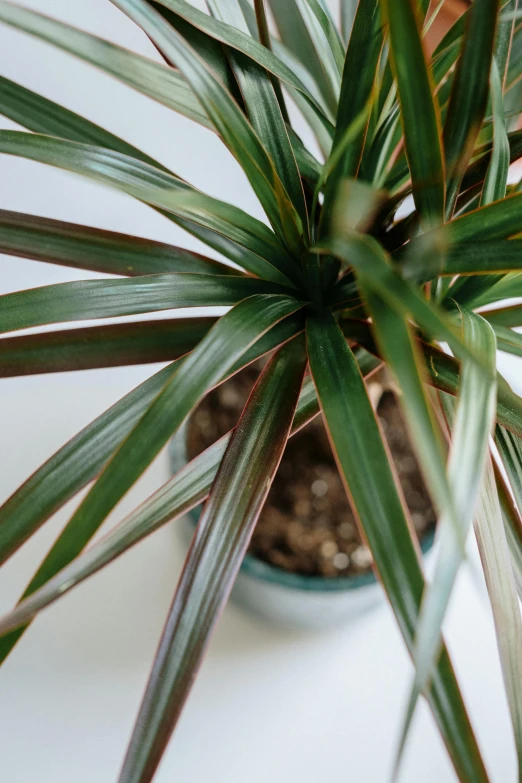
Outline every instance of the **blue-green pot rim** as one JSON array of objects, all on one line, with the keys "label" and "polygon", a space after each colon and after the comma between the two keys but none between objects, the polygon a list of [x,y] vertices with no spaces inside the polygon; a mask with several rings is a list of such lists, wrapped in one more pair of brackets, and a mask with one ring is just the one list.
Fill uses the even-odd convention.
[{"label": "blue-green pot rim", "polygon": [[[377,579],[373,571],[360,575],[348,577],[330,577],[308,576],[291,573],[270,564],[250,554],[246,554],[240,569],[241,573],[260,580],[285,587],[303,591],[331,592],[353,590],[376,584]],[[188,462],[186,450],[186,427],[182,427],[170,442],[169,451],[173,462],[177,451],[179,461]],[[436,531],[432,530],[425,535],[420,543],[422,553],[426,554],[433,546]],[[191,522],[194,526],[197,524],[202,506],[191,509],[188,513]]]}]

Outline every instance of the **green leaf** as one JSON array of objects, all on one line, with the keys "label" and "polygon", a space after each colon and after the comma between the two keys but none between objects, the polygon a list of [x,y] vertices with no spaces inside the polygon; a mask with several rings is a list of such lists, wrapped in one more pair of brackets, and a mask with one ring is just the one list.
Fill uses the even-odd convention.
[{"label": "green leaf", "polygon": [[[486,205],[504,198],[506,194],[507,183],[510,160],[510,149],[504,113],[504,105],[502,83],[502,79],[497,62],[494,56],[491,65],[491,100],[493,111],[493,145],[481,198],[480,205]],[[486,291],[501,278],[497,275],[489,275],[483,278],[458,281],[452,287],[452,295],[459,301],[470,302],[479,295],[482,291]]]},{"label": "green leaf", "polygon": [[462,178],[472,153],[487,105],[489,82],[495,37],[499,0],[475,0],[466,16],[466,22],[462,45],[451,92],[444,130],[444,146],[448,177],[446,213],[451,216]]},{"label": "green leaf", "polygon": [[[155,0],[146,0],[148,4],[166,20],[170,26],[174,27],[209,66],[227,89],[234,97],[238,104],[242,106],[242,98],[235,78],[226,56],[224,48],[221,43],[171,10]],[[169,59],[168,52],[158,49],[166,61],[175,68],[175,64]]]},{"label": "green leaf", "polygon": [[254,526],[261,511],[287,441],[301,385],[306,362],[303,340],[298,338],[279,350],[265,369],[255,387],[228,445],[215,479],[181,575],[120,775],[120,783],[145,783],[151,781],[181,712],[219,616],[224,607],[247,548]]},{"label": "green leaf", "polygon": [[134,511],[98,541],[80,554],[89,539],[85,536],[75,545],[75,529],[68,528],[69,547],[62,546],[59,539],[29,583],[18,605],[4,618],[0,620],[0,664],[5,660],[32,620],[38,613],[114,560],[130,548],[167,523],[180,517],[207,497],[231,436],[229,432],[193,460]]},{"label": "green leaf", "polygon": [[[287,90],[293,102],[296,106],[312,132],[323,157],[327,157],[331,149],[334,130],[333,125],[326,127],[306,101],[301,93],[291,87],[287,86]],[[272,44],[279,57],[286,62],[299,73],[300,77],[303,81],[307,79],[311,81],[310,88],[312,90],[315,84],[311,79],[310,75],[304,68],[285,47],[281,42],[273,39]]]},{"label": "green leaf", "polygon": [[[0,507],[0,561],[2,562],[20,547],[46,520],[99,474],[108,460],[127,437],[161,391],[177,372],[180,366],[180,359],[154,375],[124,397],[95,420],[54,454]],[[279,322],[256,342],[232,368],[222,380],[290,338],[302,329],[302,318],[298,313]],[[79,537],[75,532],[70,536],[78,543]]]},{"label": "green leaf", "polygon": [[68,523],[80,541],[88,541],[111,511],[144,471],[208,390],[218,383],[221,379],[259,338],[279,321],[297,311],[302,305],[296,300],[281,296],[259,295],[246,299],[220,318],[203,339],[185,359],[114,454]]},{"label": "green leaf", "polygon": [[218,234],[223,234],[234,246],[248,250],[247,256],[242,251],[237,254],[237,260],[251,273],[283,284],[289,281],[275,266],[284,267],[289,274],[294,274],[295,265],[271,230],[265,225],[241,210],[202,193],[175,176],[117,152],[49,137],[13,131],[0,131],[0,153],[15,155],[62,168],[101,181],[145,202]]},{"label": "green leaf", "polygon": [[291,253],[300,256],[303,249],[303,225],[278,174],[272,159],[235,101],[211,70],[177,31],[166,23],[162,16],[155,11],[143,0],[110,0],[141,27],[147,34],[168,56],[171,61],[181,70],[223,141],[239,162],[256,193],[275,231]]},{"label": "green leaf", "polygon": [[511,491],[519,509],[522,508],[522,442],[519,436],[515,435],[503,426],[497,426],[495,432],[495,443],[498,449],[504,469],[508,478]]},{"label": "green leaf", "polygon": [[492,324],[494,328],[498,326],[510,328],[522,326],[522,305],[518,304],[492,310],[485,311],[480,313],[488,322]]},{"label": "green leaf", "polygon": [[[254,0],[255,11],[253,10],[248,0],[238,0],[238,4],[242,12],[246,27],[251,36],[257,40],[264,46],[271,51],[273,51],[272,37],[269,26],[264,0]],[[272,73],[270,77],[281,113],[285,122],[290,126],[290,119],[287,108],[281,85],[277,78]]]},{"label": "green leaf", "polygon": [[[274,87],[267,71],[240,52],[229,50],[229,59],[243,96],[247,114],[253,128],[272,159],[278,174],[299,216],[306,235],[308,235],[308,214],[299,172],[284,120]],[[238,0],[230,0],[226,5],[218,2],[209,2],[210,7],[216,17],[249,35],[249,31]]]},{"label": "green leaf", "polygon": [[493,142],[492,151],[482,194],[481,205],[489,204],[505,197],[510,159],[510,149],[504,115],[504,107],[501,75],[499,71],[499,67],[495,58],[492,59],[490,80],[491,86],[491,97],[493,113]]},{"label": "green leaf", "polygon": [[0,2],[0,21],[39,38],[60,48],[101,69],[150,98],[187,117],[207,127],[211,127],[208,118],[183,76],[171,68],[136,54],[124,48],[51,18],[22,7],[6,2]]},{"label": "green leaf", "polygon": [[[307,322],[308,351],[311,370],[335,456],[365,537],[372,552],[375,564],[409,650],[413,652],[414,636],[423,585],[423,579],[417,551],[412,539],[404,508],[399,497],[372,407],[352,354],[333,318],[329,316],[324,318],[309,318]],[[450,752],[460,779],[475,783],[488,780],[447,655],[443,652],[428,698],[441,732]]]},{"label": "green leaf", "polygon": [[522,596],[522,518],[513,500],[510,489],[508,489],[506,482],[496,462],[493,465],[498,496],[501,508],[504,525],[505,533],[510,553],[511,565],[516,584],[519,597]]},{"label": "green leaf", "polygon": [[492,609],[500,658],[516,744],[519,770],[522,770],[522,623],[516,585],[494,476],[491,461],[488,460],[483,488],[477,513],[475,517],[474,527]]},{"label": "green leaf", "polygon": [[433,85],[425,58],[421,36],[420,21],[412,0],[382,0],[389,31],[391,60],[397,82],[406,153],[411,174],[414,200],[423,226],[428,229],[441,224],[444,220],[445,193],[444,188],[444,168],[440,126],[433,95]]},{"label": "green leaf", "polygon": [[[461,543],[466,540],[480,494],[492,428],[494,424],[496,393],[496,343],[493,330],[481,317],[463,310],[462,315],[464,340],[483,359],[483,363],[489,367],[489,374],[470,362],[463,362],[458,404],[452,429],[452,439],[448,467],[448,475],[457,512],[458,530],[447,515],[439,521],[439,551],[431,584],[425,587],[416,631],[413,656],[415,667],[415,674],[402,732],[397,762],[399,763],[419,695],[424,692],[435,669],[441,645],[441,628],[459,568],[466,554]],[[452,405],[446,408],[449,420],[454,409]]]},{"label": "green leaf", "polygon": [[[332,200],[336,195],[340,181],[346,177],[356,177],[365,141],[369,116],[368,108],[375,80],[378,61],[383,43],[378,0],[361,0],[358,6],[344,64],[336,123],[336,129],[331,152],[327,167],[332,168],[332,161],[338,159],[335,167],[330,173],[324,199],[324,210],[327,222],[331,210]],[[359,74],[359,78],[354,78],[355,73]],[[345,141],[349,135],[349,144]]]},{"label": "green leaf", "polygon": [[[435,346],[423,345],[427,367],[431,378],[430,383],[435,387],[454,396],[457,395],[460,383],[459,366],[454,358],[434,347]],[[501,376],[497,376],[498,387],[497,392],[497,421],[518,437],[522,437],[522,399],[513,392]]]},{"label": "green leaf", "polygon": [[296,133],[291,126],[287,126],[287,129],[293,150],[300,173],[304,180],[308,180],[311,185],[315,186],[321,174],[323,166],[305,146],[300,138]]},{"label": "green leaf", "polygon": [[469,241],[481,241],[507,238],[516,234],[522,232],[522,193],[515,193],[500,201],[479,208],[449,222],[445,227],[448,244],[457,243],[463,243]]},{"label": "green leaf", "polygon": [[[76,142],[92,143],[149,163],[155,167],[169,173],[167,169],[137,149],[80,116],[39,95],[4,79],[0,84],[0,105],[4,114],[25,127],[37,133],[64,138]],[[219,230],[213,230],[175,216],[170,213],[158,210],[165,216],[216,250],[245,268],[258,269],[259,262],[253,254],[244,247],[239,246]]]},{"label": "green leaf", "polygon": [[267,0],[274,17],[282,42],[297,60],[304,66],[314,79],[329,110],[334,114],[337,107],[338,96],[324,68],[323,63],[308,29],[296,0]]},{"label": "green leaf", "polygon": [[504,352],[519,356],[522,356],[522,334],[516,332],[511,329],[493,324],[493,328],[496,336],[498,349]]},{"label": "green leaf", "polygon": [[[135,147],[94,123],[27,88],[0,75],[0,113],[13,121],[34,132],[91,144],[120,152],[160,168],[164,168],[158,162]],[[0,19],[3,6],[0,2]],[[206,118],[206,124],[210,124]]]},{"label": "green leaf", "polygon": [[518,7],[518,0],[502,0],[497,26],[497,33],[495,45],[495,57],[497,62],[501,85],[502,90],[505,91],[505,86],[513,40],[516,28],[516,19]]},{"label": "green leaf", "polygon": [[[27,622],[39,611],[60,597],[166,523],[182,515],[207,497],[231,435],[230,432],[195,458],[106,536],[70,563],[75,551],[79,552],[86,543],[85,539],[79,541],[75,527],[66,528],[54,548],[34,576],[25,592],[23,601],[6,620],[6,629],[12,629]],[[293,422],[291,435],[298,431],[319,413],[319,407],[313,384],[309,376],[304,380]],[[356,349],[355,355],[363,375],[369,375],[381,362],[361,349]],[[17,629],[0,641],[0,663],[5,659],[25,629]],[[64,537],[75,544],[71,551],[72,544],[62,547]],[[271,330],[281,333],[283,322]],[[266,336],[259,343],[266,342]]]},{"label": "green leaf", "polygon": [[186,307],[225,305],[234,304],[254,294],[285,293],[282,287],[249,277],[221,276],[183,273],[181,274],[151,275],[125,279],[90,280],[61,283],[17,292],[0,296],[0,332],[7,332],[46,324],[130,315]]},{"label": "green leaf", "polygon": [[27,214],[0,210],[0,253],[71,267],[118,275],[131,276],[167,273],[197,273],[223,275],[238,275],[238,270],[189,250],[142,238]]},{"label": "green leaf", "polygon": [[[395,103],[390,111],[379,124],[374,133],[370,144],[365,144],[361,166],[361,176],[378,187],[391,193],[396,194],[396,198],[402,200],[402,192],[397,192],[399,185],[409,182],[409,170],[404,151],[400,148],[397,162],[393,165],[394,154],[400,144],[402,137],[402,130],[400,119],[399,105]],[[411,191],[411,182],[407,189]]]},{"label": "green leaf", "polygon": [[[1,0],[0,5],[0,21],[46,41],[96,66],[153,99],[207,127],[211,127],[207,116],[183,77],[171,68],[133,53],[121,47],[46,16]],[[333,133],[333,128],[316,98],[288,65],[249,36],[243,36],[227,25],[223,25],[182,0],[162,0],[161,4],[170,8],[188,21],[214,38],[242,51],[300,93],[317,120],[327,133]]]},{"label": "green leaf", "polygon": [[[374,172],[372,178],[380,183],[382,187],[390,191],[395,191],[398,186],[406,184],[409,177],[409,171],[406,156],[402,153],[384,180],[380,179],[384,169],[384,163],[388,163],[389,157],[400,141],[400,128],[394,117],[395,112],[391,111],[386,115],[383,108],[386,120],[380,123],[379,131],[373,145],[378,149],[372,152],[373,161],[370,170]],[[434,84],[437,88],[437,102],[441,105],[442,92],[451,87],[453,68],[460,52],[460,40],[463,28],[463,24],[467,11],[456,21],[441,44],[436,50],[431,60],[431,67]],[[378,151],[381,158],[375,163],[375,157]]]},{"label": "green leaf", "polygon": [[296,3],[309,35],[319,62],[329,85],[331,91],[337,98],[339,94],[344,58],[344,46],[325,6],[315,0],[289,0]]},{"label": "green leaf", "polygon": [[108,367],[171,361],[191,350],[215,322],[214,318],[173,319],[99,326],[0,339],[0,377],[7,377]]},{"label": "green leaf", "polygon": [[297,90],[303,97],[318,120],[327,131],[334,131],[329,120],[328,120],[313,91],[309,89],[309,84],[305,85],[299,75],[278,56],[261,44],[249,34],[244,33],[227,24],[206,14],[184,0],[156,0],[156,3],[164,6],[213,38],[242,53],[283,81],[290,87]]},{"label": "green leaf", "polygon": [[[498,239],[490,241],[463,241],[443,249],[439,253],[425,254],[420,258],[420,241],[415,242],[417,250],[400,255],[400,268],[405,278],[421,283],[440,276],[471,275],[479,274],[490,278],[489,272],[499,272],[506,273],[522,268],[522,241]],[[464,300],[465,293],[461,287],[457,292],[452,286],[450,296],[460,302]],[[445,230],[440,236],[442,246],[447,236]],[[471,299],[477,298],[472,292]]]},{"label": "green leaf", "polygon": [[458,524],[455,501],[446,473],[446,456],[439,429],[425,391],[427,372],[420,349],[413,336],[411,328],[407,321],[390,307],[365,284],[362,292],[371,316],[373,328],[382,357],[390,368],[401,392],[399,398],[407,426],[422,469],[426,484],[436,508],[439,518],[447,514],[457,530]]},{"label": "green leaf", "polygon": [[473,305],[475,307],[483,306],[489,304],[502,302],[506,299],[522,297],[522,273],[512,273],[505,275],[487,291],[482,292],[480,295],[474,298]]},{"label": "green leaf", "polygon": [[[489,165],[491,158],[492,143],[488,143],[474,152],[474,159],[471,164],[467,167],[462,183],[461,190],[461,194],[464,195],[466,191],[471,191],[484,181]],[[510,163],[516,162],[522,155],[522,131],[516,130],[508,133],[508,141],[510,149]]]},{"label": "green leaf", "polygon": [[[460,366],[457,360],[434,345],[419,341],[419,347],[422,351],[427,372],[426,381],[435,388],[454,396],[458,395],[460,382]],[[522,439],[522,398],[515,394],[501,375],[497,372],[497,421],[517,437]],[[340,317],[339,325],[347,338],[358,343],[367,351],[375,356],[380,357],[372,335],[369,323],[364,321],[347,317]]]},{"label": "green leaf", "polygon": [[446,341],[458,356],[465,357],[478,364],[480,363],[458,335],[454,323],[442,310],[426,300],[416,288],[398,274],[391,265],[386,254],[378,242],[370,236],[348,231],[340,223],[337,229],[339,233],[315,248],[316,251],[333,255],[342,260],[345,264],[353,266],[359,275],[386,301],[398,312],[413,317],[421,328],[425,330],[433,337]]}]

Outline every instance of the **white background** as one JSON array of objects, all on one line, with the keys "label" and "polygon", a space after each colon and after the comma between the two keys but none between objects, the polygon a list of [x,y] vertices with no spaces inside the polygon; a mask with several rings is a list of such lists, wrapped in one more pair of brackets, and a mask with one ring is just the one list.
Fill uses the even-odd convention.
[{"label": "white background", "polygon": [[[264,626],[231,605],[224,613],[198,680],[156,779],[160,781],[232,783],[314,783],[319,780],[387,781],[412,668],[388,606],[383,601],[376,610],[348,626],[329,632],[285,632]],[[173,527],[159,532],[38,618],[0,672],[0,778],[11,783],[111,783],[115,781],[182,561],[183,546]],[[260,217],[261,210],[241,171],[213,135],[68,56],[23,35],[0,27],[0,72],[88,117],[138,146],[199,187]],[[0,380],[0,500],[5,498],[48,456],[87,423],[158,368],[150,366]],[[514,752],[487,598],[473,557],[461,576],[447,623],[447,638],[493,782],[515,781]],[[62,172],[5,156],[0,159],[0,207],[129,232],[201,250],[199,243],[147,208],[122,195]],[[135,26],[106,0],[27,0],[27,4],[154,58],[155,50]],[[456,780],[430,716],[424,706],[418,712],[401,778],[404,783],[437,783]],[[73,507],[71,503],[28,543],[0,574],[0,605],[4,611],[14,602]],[[0,256],[0,292],[89,277],[89,273]],[[168,467],[164,452],[111,517],[110,525],[168,478]],[[502,356],[501,366],[516,385],[517,363]],[[1,127],[17,127],[0,117]]]}]

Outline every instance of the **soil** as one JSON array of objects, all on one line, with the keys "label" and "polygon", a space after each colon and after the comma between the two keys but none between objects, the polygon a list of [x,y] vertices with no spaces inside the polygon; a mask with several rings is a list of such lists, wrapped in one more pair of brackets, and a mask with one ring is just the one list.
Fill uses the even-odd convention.
[{"label": "soil", "polygon": [[[286,571],[311,576],[334,577],[363,574],[371,569],[372,559],[370,552],[361,539],[336,466],[322,420],[319,416],[289,440],[266,502],[253,534],[249,549],[250,554]],[[417,535],[422,539],[435,525],[435,515],[406,432],[399,407],[393,393],[389,390],[383,391],[379,382],[370,382],[369,390],[387,440]],[[187,447],[191,459],[235,426],[261,368],[259,363],[249,367],[207,395],[189,421]]]}]

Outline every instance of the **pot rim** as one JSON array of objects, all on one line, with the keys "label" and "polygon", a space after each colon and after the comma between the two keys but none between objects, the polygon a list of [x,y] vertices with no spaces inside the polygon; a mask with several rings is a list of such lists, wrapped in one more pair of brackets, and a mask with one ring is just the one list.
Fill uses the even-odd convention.
[{"label": "pot rim", "polygon": [[[331,592],[355,590],[369,586],[376,585],[378,581],[373,569],[365,573],[354,576],[336,577],[310,576],[293,573],[268,563],[253,555],[246,553],[239,571],[244,574],[262,581],[301,591]],[[169,454],[173,463],[175,459],[184,465],[189,462],[188,457],[186,439],[188,418],[171,440],[169,447]],[[435,534],[434,528],[420,540],[421,553],[425,555],[433,546]],[[195,527],[199,519],[201,505],[189,510],[187,515]]]}]

